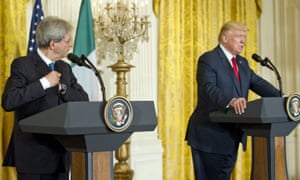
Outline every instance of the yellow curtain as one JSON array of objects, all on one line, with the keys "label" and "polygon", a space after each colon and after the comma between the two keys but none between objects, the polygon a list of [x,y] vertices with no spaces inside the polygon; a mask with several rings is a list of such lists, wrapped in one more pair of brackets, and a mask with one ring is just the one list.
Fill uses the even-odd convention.
[{"label": "yellow curtain", "polygon": [[[26,6],[29,0],[1,0],[0,5],[1,9],[0,14],[0,60],[0,94],[2,95],[3,90],[5,82],[9,74],[9,68],[12,61],[15,57],[26,54],[26,46],[27,48],[26,39]],[[0,137],[1,148],[0,150],[1,154],[0,161],[0,180],[16,180],[16,175],[15,168],[7,167],[3,167],[2,164],[13,126],[13,114],[4,112],[5,111],[0,107]]]},{"label": "yellow curtain", "polygon": [[[190,149],[184,140],[188,119],[195,107],[197,98],[196,91],[196,68],[199,55],[208,50],[214,48],[217,44],[217,37],[221,26],[225,21],[234,20],[242,22],[250,29],[247,38],[247,44],[242,55],[250,59],[252,54],[257,51],[257,44],[256,25],[260,12],[261,0],[159,0],[153,0],[153,8],[158,18],[159,25],[158,64],[158,131],[164,148],[163,159],[163,180],[193,180],[194,178]],[[240,152],[236,166],[232,176],[232,180],[240,180],[249,179],[251,167],[251,143],[249,143],[247,152]],[[251,67],[256,71],[256,65],[253,61],[249,61]],[[250,94],[249,100],[254,98],[254,94]],[[248,142],[252,142],[250,138]]]}]

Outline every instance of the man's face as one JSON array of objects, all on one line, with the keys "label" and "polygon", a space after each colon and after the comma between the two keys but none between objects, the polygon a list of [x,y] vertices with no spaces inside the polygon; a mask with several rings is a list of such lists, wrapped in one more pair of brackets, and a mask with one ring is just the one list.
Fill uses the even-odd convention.
[{"label": "man's face", "polygon": [[234,55],[240,54],[243,50],[245,44],[246,38],[246,32],[241,30],[231,30],[224,34],[222,38],[223,38],[223,46]]},{"label": "man's face", "polygon": [[55,59],[61,59],[65,57],[66,57],[73,45],[72,38],[71,34],[69,33],[67,34],[66,34],[64,38],[60,41],[58,42],[54,42],[54,46],[53,51],[55,54]]}]

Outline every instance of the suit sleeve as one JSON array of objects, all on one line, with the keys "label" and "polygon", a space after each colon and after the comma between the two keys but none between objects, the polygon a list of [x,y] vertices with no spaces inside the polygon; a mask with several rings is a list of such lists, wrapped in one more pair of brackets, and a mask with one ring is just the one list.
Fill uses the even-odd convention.
[{"label": "suit sleeve", "polygon": [[276,88],[270,83],[253,72],[251,78],[251,85],[250,89],[254,91],[257,94],[263,97],[279,97],[280,95],[280,93],[278,89]]},{"label": "suit sleeve", "polygon": [[46,93],[43,89],[40,82],[38,77],[33,77],[29,72],[27,65],[20,60],[14,60],[11,66],[11,74],[9,78],[7,79],[4,90],[2,96],[2,106],[4,110],[8,111],[12,111],[24,105],[42,97],[46,95]]}]

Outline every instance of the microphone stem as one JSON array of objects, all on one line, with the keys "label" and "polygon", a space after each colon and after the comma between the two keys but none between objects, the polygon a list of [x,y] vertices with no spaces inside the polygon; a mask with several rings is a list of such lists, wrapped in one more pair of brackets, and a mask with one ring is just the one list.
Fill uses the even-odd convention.
[{"label": "microphone stem", "polygon": [[101,87],[102,95],[103,102],[106,103],[106,96],[104,83],[102,78],[97,69],[93,64],[87,57],[83,56],[84,58],[88,63],[90,65],[96,76],[97,77]]},{"label": "microphone stem", "polygon": [[98,71],[99,70],[94,69],[95,73],[95,74],[97,77],[100,83],[102,94],[102,98],[104,103],[106,103],[106,96],[104,84],[103,80],[100,75]]},{"label": "microphone stem", "polygon": [[276,74],[279,85],[279,94],[281,98],[283,94],[282,93],[282,82],[280,74],[277,69],[271,61],[267,58],[266,59],[266,60],[272,67]]}]

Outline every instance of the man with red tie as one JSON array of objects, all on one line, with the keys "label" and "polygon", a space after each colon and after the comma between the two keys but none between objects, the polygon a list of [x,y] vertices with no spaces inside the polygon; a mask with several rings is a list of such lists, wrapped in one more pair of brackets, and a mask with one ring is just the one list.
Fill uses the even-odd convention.
[{"label": "man with red tie", "polygon": [[229,108],[233,108],[236,114],[244,114],[246,107],[249,89],[263,97],[275,97],[280,95],[279,90],[251,70],[246,59],[239,55],[243,50],[246,41],[247,27],[240,23],[231,21],[224,24],[221,29],[218,37],[219,45],[212,50],[205,53],[199,57],[197,73],[198,95],[198,100],[197,105],[189,120],[186,135],[186,139],[191,148],[194,168],[196,180],[230,180],[231,173],[236,161],[238,148],[240,141],[243,145],[244,149],[246,144],[246,135],[234,124],[227,124],[215,123],[210,120],[209,113],[221,110],[225,111]]}]

